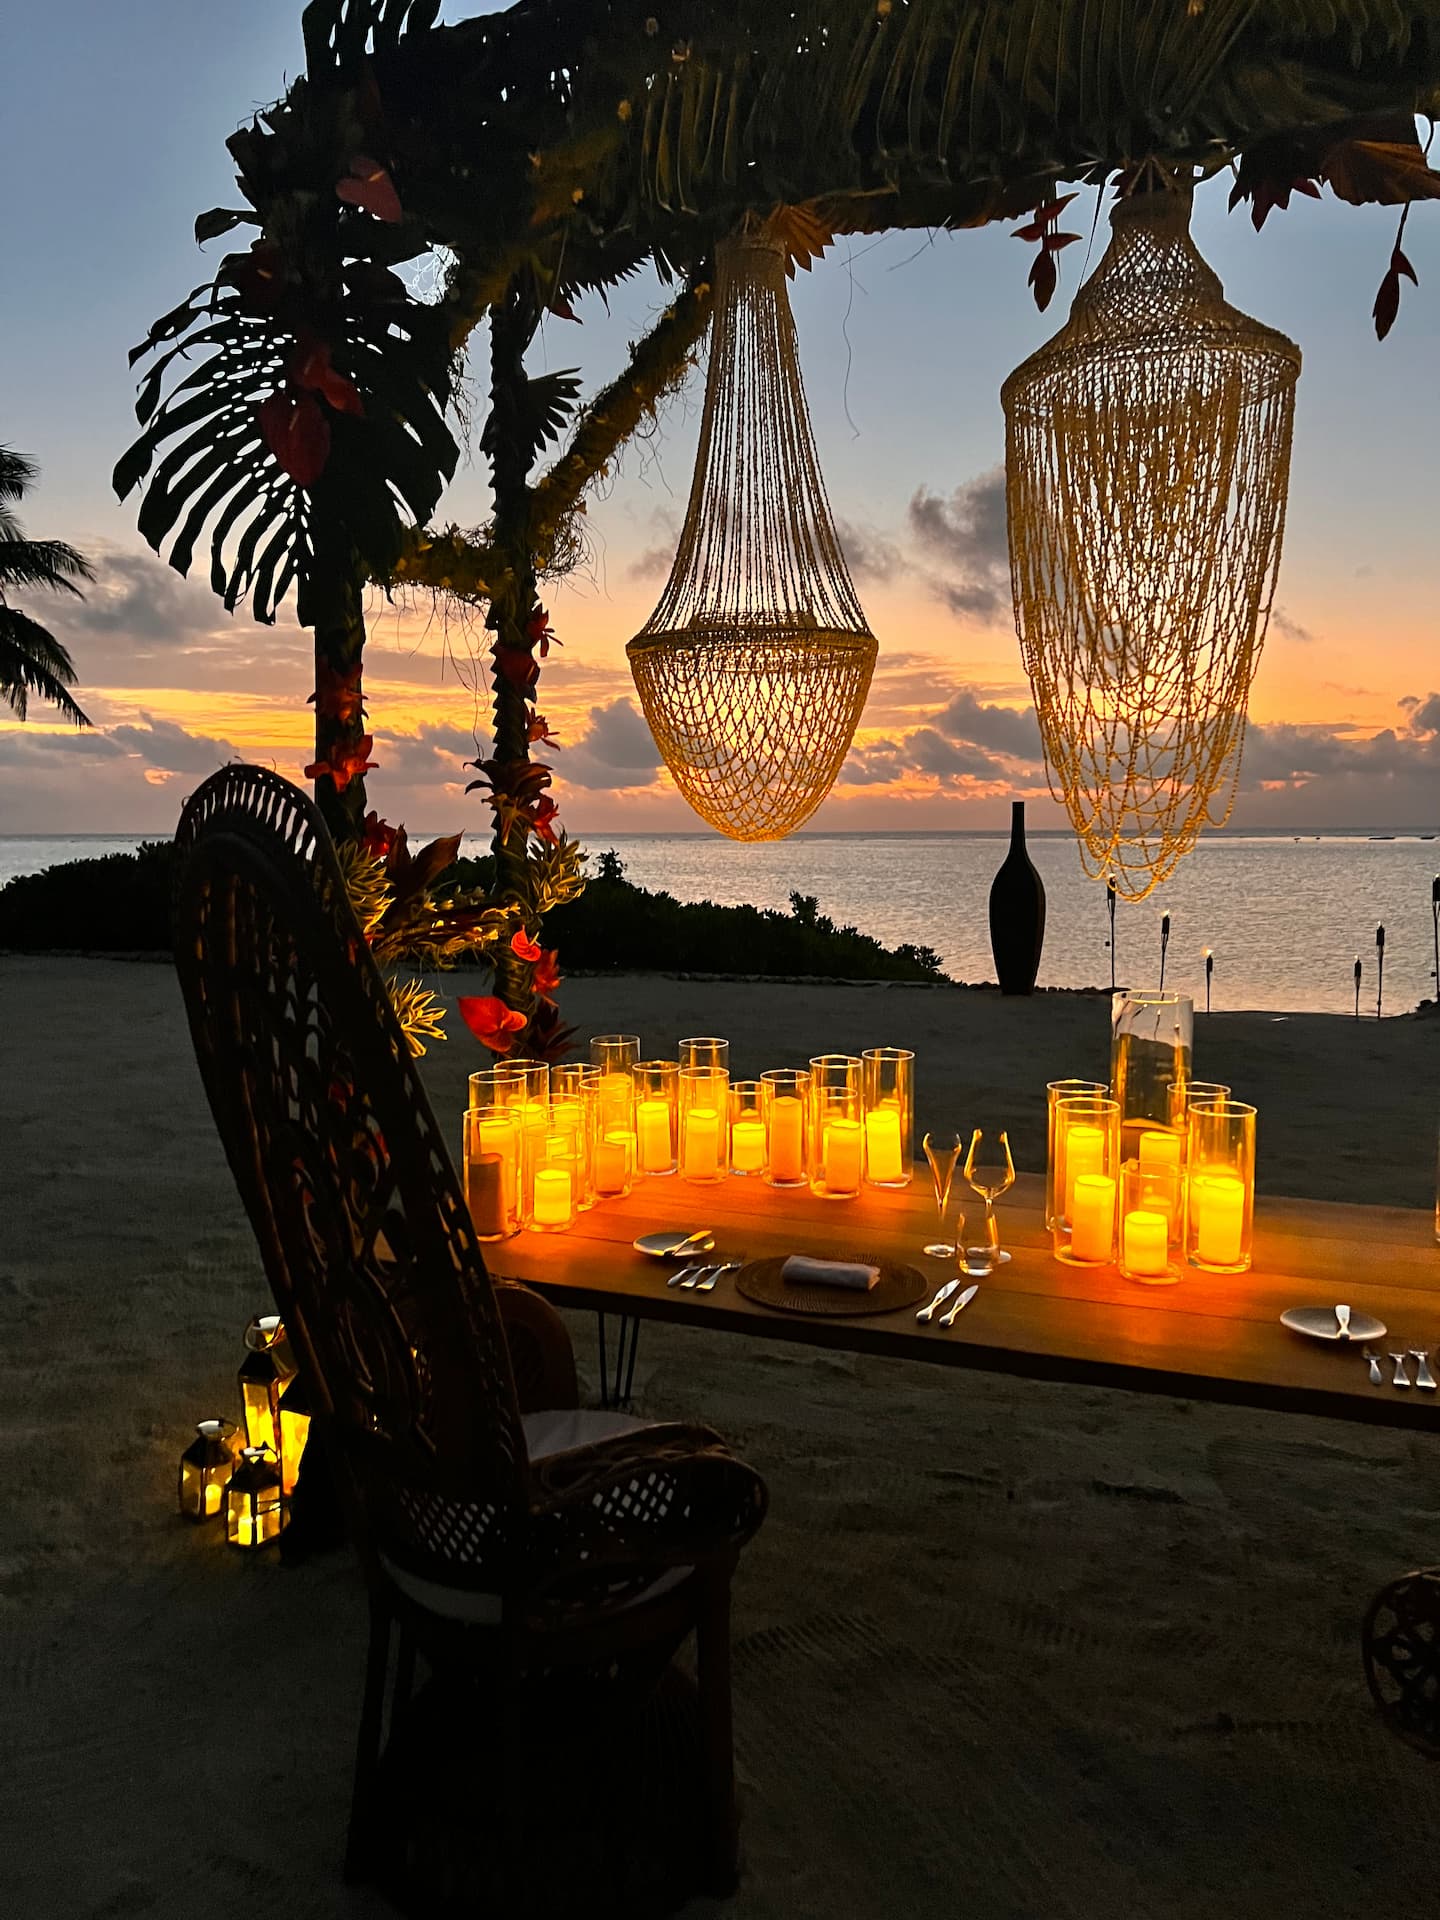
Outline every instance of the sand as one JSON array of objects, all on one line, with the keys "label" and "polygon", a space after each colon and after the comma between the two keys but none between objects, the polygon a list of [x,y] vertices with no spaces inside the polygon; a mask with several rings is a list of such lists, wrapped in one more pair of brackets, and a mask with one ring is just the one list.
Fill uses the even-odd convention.
[{"label": "sand", "polygon": [[[1330,1916],[1420,1912],[1431,1904],[1434,1774],[1376,1723],[1356,1655],[1358,1621],[1377,1583],[1434,1555],[1435,1449],[1414,1438],[1123,1394],[1008,1381],[651,1328],[639,1350],[642,1410],[717,1424],[770,1480],[773,1510],[738,1577],[735,1674],[747,1876],[726,1920],[858,1916]],[[0,1719],[6,1743],[0,1834],[4,1912],[69,1920],[257,1911],[299,1919],[389,1911],[337,1880],[360,1679],[363,1599],[347,1554],[290,1569],[233,1554],[172,1514],[174,1466],[193,1419],[231,1406],[241,1326],[266,1299],[257,1259],[197,1083],[173,974],[162,964],[0,958],[0,1287],[6,1336],[0,1346]],[[565,1009],[583,1030],[636,1029],[657,1045],[684,1032],[730,1032],[739,1072],[851,1043],[917,1046],[921,1121],[1010,1123],[1018,1160],[1035,1166],[1043,1079],[1104,1068],[1105,1002],[1060,994],[1021,1003],[973,992],[624,980],[571,982]],[[1224,1015],[1202,1024],[1196,1071],[1232,1081],[1261,1106],[1261,1183],[1270,1190],[1428,1206],[1433,1200],[1438,1021]],[[436,1108],[455,1111],[477,1052],[463,1035],[427,1063]],[[593,1371],[591,1325],[579,1320],[576,1351]]]}]

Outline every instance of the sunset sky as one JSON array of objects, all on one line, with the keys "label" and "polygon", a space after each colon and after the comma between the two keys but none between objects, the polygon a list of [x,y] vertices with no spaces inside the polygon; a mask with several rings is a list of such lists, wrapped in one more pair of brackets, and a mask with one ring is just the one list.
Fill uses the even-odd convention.
[{"label": "sunset sky", "polygon": [[[127,352],[154,318],[212,273],[225,242],[199,253],[190,234],[196,212],[235,198],[223,138],[300,69],[299,0],[197,5],[194,0],[51,0],[7,36],[6,177],[0,305],[0,438],[40,461],[42,482],[23,509],[29,533],[69,539],[93,559],[98,577],[83,606],[20,599],[73,650],[94,735],[60,730],[37,705],[27,726],[0,723],[0,833],[166,831],[197,780],[236,754],[296,776],[309,755],[310,649],[292,620],[267,629],[225,613],[203,582],[184,582],[148,552],[109,487],[111,466],[134,432]],[[1037,315],[1025,283],[1030,253],[1000,230],[841,242],[793,294],[822,465],[881,661],[856,748],[815,829],[978,828],[1000,824],[1012,793],[1041,801],[1046,788],[1013,626],[1005,545],[1000,385],[1008,371],[1062,324],[1088,249],[1069,248],[1055,305]],[[1404,243],[1419,275],[1388,342],[1375,342],[1369,311],[1394,240],[1395,213],[1298,199],[1256,236],[1243,212],[1227,216],[1224,180],[1201,191],[1194,231],[1234,303],[1296,338],[1303,350],[1288,530],[1275,619],[1256,688],[1236,825],[1434,827],[1440,808],[1440,664],[1434,648],[1437,572],[1430,462],[1440,288],[1440,207],[1416,207]],[[590,566],[547,594],[563,649],[547,663],[540,703],[565,749],[555,760],[563,819],[580,834],[699,827],[666,780],[634,701],[623,649],[659,596],[688,487],[701,392],[698,378],[589,513]],[[371,804],[418,829],[482,829],[488,820],[461,766],[487,738],[466,668],[484,636],[386,607],[375,605],[366,682],[380,770],[371,777]],[[607,378],[665,299],[652,280],[580,307],[582,326],[551,320],[532,362]],[[478,449],[437,516],[473,526],[488,510]],[[1067,222],[1089,234],[1094,195],[1073,203]],[[1064,823],[1047,801],[1033,809],[1037,827]]]}]

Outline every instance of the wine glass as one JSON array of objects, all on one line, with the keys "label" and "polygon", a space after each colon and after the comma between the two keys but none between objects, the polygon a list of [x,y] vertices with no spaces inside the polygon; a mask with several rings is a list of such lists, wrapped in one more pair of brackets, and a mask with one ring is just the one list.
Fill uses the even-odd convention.
[{"label": "wine glass", "polygon": [[946,1213],[955,1168],[962,1149],[961,1137],[956,1131],[925,1133],[922,1144],[931,1171],[938,1216],[938,1238],[922,1250],[928,1256],[941,1259],[953,1258],[957,1252],[956,1244],[943,1239]]},{"label": "wine glass", "polygon": [[1000,1247],[997,1221],[993,1202],[1014,1183],[1015,1171],[1005,1130],[985,1132],[977,1127],[973,1132],[964,1167],[964,1177],[973,1190],[985,1200],[986,1239],[992,1263],[1008,1262],[1012,1256]]}]

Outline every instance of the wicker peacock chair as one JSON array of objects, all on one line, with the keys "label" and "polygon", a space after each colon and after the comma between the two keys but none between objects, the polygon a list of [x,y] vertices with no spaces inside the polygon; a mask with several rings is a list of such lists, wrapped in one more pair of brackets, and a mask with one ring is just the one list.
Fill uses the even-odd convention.
[{"label": "wicker peacock chair", "polygon": [[[394,1812],[381,1763],[392,1629],[400,1630],[388,1744],[404,1724],[419,1654],[450,1697],[472,1688],[484,1720],[466,1738],[498,1750],[492,1851],[526,1830],[526,1811],[577,1772],[556,1752],[553,1779],[536,1779],[508,1745],[534,1720],[533,1689],[620,1721],[637,1691],[654,1690],[688,1631],[696,1632],[700,1722],[688,1801],[702,1808],[685,1891],[731,1887],[736,1863],[729,1668],[729,1583],[738,1552],[765,1516],[765,1485],[710,1430],[561,1407],[521,1414],[506,1336],[507,1318],[533,1360],[555,1315],[518,1289],[509,1315],[489,1278],[451,1161],[360,930],[315,806],[292,785],[258,768],[233,766],[210,779],[187,803],[178,831],[175,936],[178,969],[203,1082],[280,1310],[312,1388],[318,1432],[337,1478],[370,1590],[371,1631],[345,1870],[352,1878],[394,1874]],[[534,1859],[487,1867],[486,1900],[509,1914],[524,1912]],[[547,1374],[566,1383],[565,1358]]]}]

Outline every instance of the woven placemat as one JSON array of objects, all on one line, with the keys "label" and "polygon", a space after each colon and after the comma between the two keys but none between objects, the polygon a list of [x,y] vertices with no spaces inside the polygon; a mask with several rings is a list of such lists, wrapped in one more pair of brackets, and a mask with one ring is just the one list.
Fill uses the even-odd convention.
[{"label": "woven placemat", "polygon": [[857,1316],[883,1313],[913,1304],[931,1291],[930,1281],[914,1267],[892,1263],[866,1252],[845,1253],[843,1259],[879,1267],[880,1277],[873,1288],[866,1290],[810,1285],[793,1286],[782,1278],[785,1255],[749,1262],[734,1275],[734,1285],[742,1295],[764,1306],[795,1313]]}]

